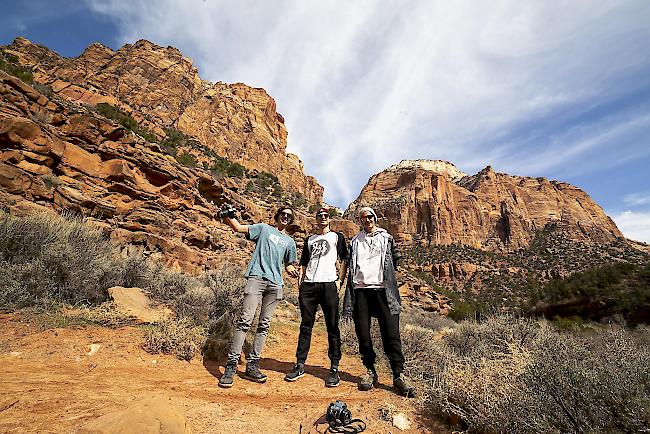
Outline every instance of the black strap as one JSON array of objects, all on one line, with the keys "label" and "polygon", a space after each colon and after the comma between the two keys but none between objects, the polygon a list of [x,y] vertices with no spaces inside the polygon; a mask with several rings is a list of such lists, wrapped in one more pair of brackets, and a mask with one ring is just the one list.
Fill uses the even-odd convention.
[{"label": "black strap", "polygon": [[[341,434],[355,434],[363,432],[366,428],[366,424],[363,420],[359,419],[353,419],[346,425],[337,427],[329,426],[325,433]],[[359,424],[359,426],[352,426],[355,424]]]}]

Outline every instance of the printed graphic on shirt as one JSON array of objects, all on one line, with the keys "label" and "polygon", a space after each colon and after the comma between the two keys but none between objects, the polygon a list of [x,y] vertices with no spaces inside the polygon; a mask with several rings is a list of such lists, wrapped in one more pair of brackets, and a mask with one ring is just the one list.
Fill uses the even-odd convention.
[{"label": "printed graphic on shirt", "polygon": [[368,247],[367,255],[368,255],[367,259],[370,259],[380,255],[381,253],[381,240],[377,237],[367,237],[366,240]]},{"label": "printed graphic on shirt", "polygon": [[336,262],[338,257],[344,260],[347,258],[347,250],[345,245],[345,241],[342,235],[332,231],[325,234],[316,234],[311,236],[306,239],[301,258],[301,265],[305,267],[305,272],[304,281],[309,282],[333,282],[337,280],[337,273]]},{"label": "printed graphic on shirt", "polygon": [[330,244],[326,239],[319,239],[314,242],[311,246],[311,259],[318,259],[323,256],[327,255],[331,249]]}]

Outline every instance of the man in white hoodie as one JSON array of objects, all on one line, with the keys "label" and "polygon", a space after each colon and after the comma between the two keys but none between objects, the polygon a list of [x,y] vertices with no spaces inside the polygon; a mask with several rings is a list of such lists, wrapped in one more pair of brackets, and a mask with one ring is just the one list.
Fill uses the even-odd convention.
[{"label": "man in white hoodie", "polygon": [[415,389],[404,375],[404,359],[399,328],[399,314],[401,310],[401,300],[397,286],[396,273],[397,262],[401,257],[393,238],[386,230],[377,226],[377,215],[371,207],[363,207],[358,211],[363,228],[351,241],[347,283],[344,301],[344,315],[353,317],[362,361],[367,370],[359,385],[360,390],[370,390],[378,383],[378,376],[374,366],[376,357],[371,338],[371,318],[376,317],[379,324],[384,350],[389,360],[393,375],[393,384],[402,395],[409,397],[415,396]]}]

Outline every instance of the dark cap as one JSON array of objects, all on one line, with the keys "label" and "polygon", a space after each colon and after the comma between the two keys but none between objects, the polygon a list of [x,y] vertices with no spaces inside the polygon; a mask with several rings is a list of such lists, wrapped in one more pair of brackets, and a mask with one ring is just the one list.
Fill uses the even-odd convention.
[{"label": "dark cap", "polygon": [[318,215],[322,213],[326,213],[329,214],[329,209],[325,207],[321,207],[316,211],[315,215]]}]

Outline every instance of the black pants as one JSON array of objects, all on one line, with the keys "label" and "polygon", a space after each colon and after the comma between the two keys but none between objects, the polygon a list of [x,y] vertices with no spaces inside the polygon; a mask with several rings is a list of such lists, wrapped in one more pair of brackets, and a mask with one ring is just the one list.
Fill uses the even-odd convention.
[{"label": "black pants", "polygon": [[355,289],[355,299],[353,315],[356,333],[359,343],[359,350],[363,364],[368,368],[374,368],[376,357],[371,336],[371,317],[377,317],[379,325],[384,351],[389,360],[394,376],[401,374],[404,368],[404,360],[399,329],[399,314],[392,315],[389,308],[385,290],[380,290],[365,288]]},{"label": "black pants", "polygon": [[319,305],[322,307],[323,312],[328,334],[328,343],[329,345],[328,356],[332,364],[337,366],[341,358],[341,349],[339,323],[339,301],[338,294],[335,282],[315,283],[303,282],[299,291],[299,301],[301,313],[301,323],[296,354],[297,362],[305,363],[310,347],[312,330],[315,320],[316,313]]}]

